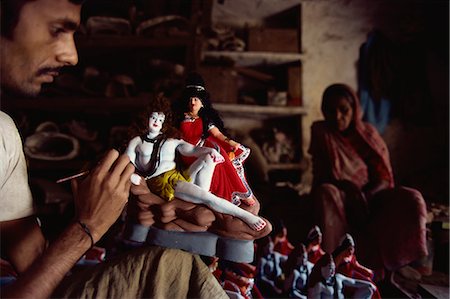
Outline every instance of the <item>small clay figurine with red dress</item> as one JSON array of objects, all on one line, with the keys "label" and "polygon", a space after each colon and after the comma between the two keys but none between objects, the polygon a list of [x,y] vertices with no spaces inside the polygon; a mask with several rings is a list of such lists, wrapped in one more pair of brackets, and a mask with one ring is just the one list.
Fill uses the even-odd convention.
[{"label": "small clay figurine with red dress", "polygon": [[322,238],[322,234],[320,229],[316,224],[309,232],[307,236],[307,238],[305,242],[306,249],[308,253],[308,259],[311,263],[315,264],[325,253],[325,251],[321,249]]},{"label": "small clay figurine with red dress", "polygon": [[[355,253],[355,242],[350,234],[346,234],[342,239],[338,247],[334,250],[332,254],[336,265],[336,272],[344,275],[349,277],[363,280],[367,281],[371,283],[375,286],[375,283],[373,282],[374,274],[372,270],[363,266],[357,261]],[[345,289],[344,290],[344,294],[349,297],[352,297],[355,289],[350,287]],[[375,290],[372,296],[373,299],[381,298],[380,294],[377,288],[375,287]]]},{"label": "small clay figurine with red dress", "polygon": [[274,251],[276,251],[284,255],[288,256],[294,248],[294,247],[289,241],[287,235],[288,235],[287,230],[287,228],[284,223],[280,218],[279,220],[274,222],[274,224],[272,234],[272,238],[274,245]]}]

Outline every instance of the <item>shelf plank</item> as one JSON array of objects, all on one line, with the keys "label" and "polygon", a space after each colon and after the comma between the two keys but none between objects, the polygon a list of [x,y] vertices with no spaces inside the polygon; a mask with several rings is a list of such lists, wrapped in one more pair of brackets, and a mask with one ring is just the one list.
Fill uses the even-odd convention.
[{"label": "shelf plank", "polygon": [[273,164],[269,163],[267,165],[268,170],[306,170],[306,166],[305,163],[300,163],[302,162],[298,163],[271,163]]},{"label": "shelf plank", "polygon": [[236,116],[241,117],[258,116],[262,119],[273,117],[293,116],[306,115],[307,113],[306,108],[299,106],[264,106],[254,105],[232,104],[223,104],[215,103],[214,108],[220,112],[224,116]]},{"label": "shelf plank", "polygon": [[97,49],[101,48],[116,49],[130,49],[143,48],[186,47],[191,45],[193,41],[189,36],[175,37],[150,38],[139,36],[129,35],[131,36],[114,36],[110,35],[88,36],[83,36],[81,35],[76,37],[75,41],[78,48],[81,49]]},{"label": "shelf plank", "polygon": [[83,159],[76,159],[60,161],[51,161],[28,158],[27,159],[30,171],[45,171],[49,170],[60,171],[67,171],[69,176],[73,171],[73,174],[81,169],[89,163],[90,161]]},{"label": "shelf plank", "polygon": [[99,110],[99,112],[103,111],[111,111],[124,110],[128,111],[143,108],[148,103],[148,99],[143,97],[125,98],[85,98],[69,97],[63,98],[57,97],[59,98],[46,98],[24,99],[10,99],[2,102],[6,110],[12,110],[27,109],[51,111],[86,111]]},{"label": "shelf plank", "polygon": [[[122,98],[79,98],[75,97],[57,98],[45,98],[18,99],[8,99],[1,102],[7,110],[27,109],[31,109],[51,111],[83,111],[97,109],[103,109],[107,111],[124,109],[127,110],[139,109],[144,107],[148,104],[148,99],[144,97]],[[233,116],[258,115],[265,117],[307,115],[307,109],[300,106],[267,106],[253,105],[233,104],[215,103],[214,108],[224,114]]]},{"label": "shelf plank", "polygon": [[301,61],[303,57],[303,54],[297,53],[289,53],[267,52],[252,52],[246,51],[242,52],[232,51],[206,51],[202,53],[202,60],[210,59],[219,60],[223,60],[228,59],[233,61],[236,66],[253,66],[268,65],[270,66],[283,64],[297,62]]}]

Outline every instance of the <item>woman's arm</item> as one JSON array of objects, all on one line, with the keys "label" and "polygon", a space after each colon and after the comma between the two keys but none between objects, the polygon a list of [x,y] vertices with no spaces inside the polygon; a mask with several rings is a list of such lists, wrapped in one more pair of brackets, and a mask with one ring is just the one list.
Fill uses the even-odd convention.
[{"label": "woman's arm", "polygon": [[240,144],[224,135],[217,127],[212,127],[209,131],[211,135],[218,139],[219,140],[229,144],[233,149],[237,150]]},{"label": "woman's arm", "polygon": [[363,187],[363,191],[365,195],[367,200],[370,200],[374,195],[380,191],[384,190],[388,188],[389,188],[389,182],[385,180],[380,180],[382,181],[374,182],[370,182]]}]

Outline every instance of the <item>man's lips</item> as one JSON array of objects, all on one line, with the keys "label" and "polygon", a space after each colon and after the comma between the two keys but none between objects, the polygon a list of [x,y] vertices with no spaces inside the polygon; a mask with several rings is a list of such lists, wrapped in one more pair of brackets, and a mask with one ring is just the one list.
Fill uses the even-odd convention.
[{"label": "man's lips", "polygon": [[47,75],[49,75],[55,77],[59,75],[59,71],[54,70],[56,71],[51,71],[44,73]]},{"label": "man's lips", "polygon": [[38,71],[38,76],[48,76],[55,77],[59,75],[60,69],[59,67],[49,67],[47,68],[43,68]]}]

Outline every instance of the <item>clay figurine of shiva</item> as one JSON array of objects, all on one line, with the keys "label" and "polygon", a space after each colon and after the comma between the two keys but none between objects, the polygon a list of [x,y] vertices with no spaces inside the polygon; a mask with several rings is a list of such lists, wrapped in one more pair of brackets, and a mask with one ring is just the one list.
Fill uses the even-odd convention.
[{"label": "clay figurine of shiva", "polygon": [[[169,201],[176,197],[189,202],[199,204],[204,204],[216,212],[227,214],[237,217],[245,222],[253,229],[257,231],[261,230],[266,226],[266,222],[261,218],[209,192],[210,186],[215,165],[224,161],[223,157],[217,150],[207,147],[198,147],[176,137],[176,131],[170,124],[171,113],[169,101],[160,94],[151,104],[147,132],[142,136],[136,136],[129,142],[126,152],[139,173],[147,180],[147,184],[152,192]],[[185,170],[179,169],[176,160],[177,154],[198,158]],[[138,175],[132,175],[132,182],[137,185],[142,177]]]}]

